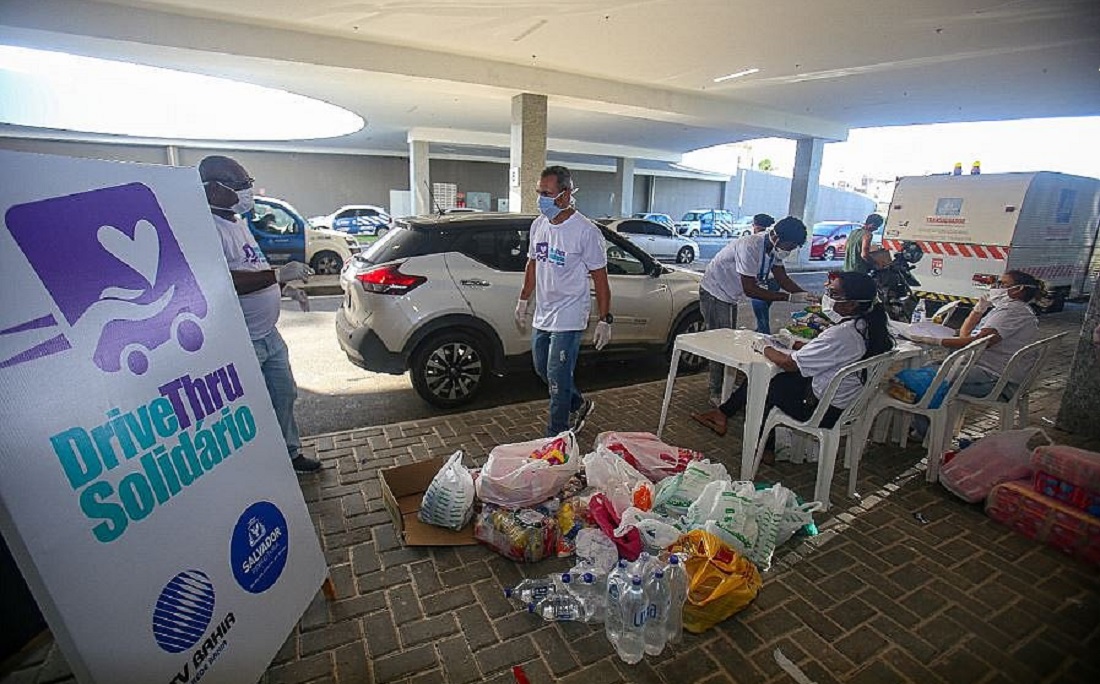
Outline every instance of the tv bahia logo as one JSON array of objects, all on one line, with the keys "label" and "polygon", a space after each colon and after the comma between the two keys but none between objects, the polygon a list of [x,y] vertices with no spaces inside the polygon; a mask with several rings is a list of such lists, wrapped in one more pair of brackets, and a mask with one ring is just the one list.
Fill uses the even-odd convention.
[{"label": "tv bahia logo", "polygon": [[170,684],[193,684],[199,681],[228,646],[226,636],[236,621],[231,611],[208,633],[215,606],[215,593],[213,585],[208,576],[200,570],[191,569],[178,574],[167,583],[156,602],[153,614],[152,632],[158,646],[169,653],[176,654],[195,648],[191,657],[171,679]]}]

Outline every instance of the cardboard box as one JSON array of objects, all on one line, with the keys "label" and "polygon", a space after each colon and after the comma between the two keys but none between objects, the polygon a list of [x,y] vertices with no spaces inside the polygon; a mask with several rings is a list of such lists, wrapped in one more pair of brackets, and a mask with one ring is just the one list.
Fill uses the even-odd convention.
[{"label": "cardboard box", "polygon": [[472,521],[461,530],[455,531],[423,523],[417,517],[424,493],[434,477],[449,458],[441,456],[427,461],[380,470],[379,476],[384,504],[392,519],[399,537],[406,546],[441,546],[476,545]]}]

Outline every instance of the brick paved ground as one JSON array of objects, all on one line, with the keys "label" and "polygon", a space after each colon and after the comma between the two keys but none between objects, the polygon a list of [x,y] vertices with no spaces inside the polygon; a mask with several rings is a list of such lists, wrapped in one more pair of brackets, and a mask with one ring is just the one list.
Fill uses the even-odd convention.
[{"label": "brick paved ground", "polygon": [[[745,611],[702,635],[686,635],[682,645],[632,667],[617,661],[601,630],[578,624],[549,624],[512,608],[500,591],[520,579],[568,567],[561,559],[523,567],[482,548],[402,548],[380,500],[376,470],[462,449],[481,461],[495,444],[538,437],[543,428],[545,401],[317,437],[310,446],[328,467],[318,477],[303,479],[303,490],[323,544],[338,594],[335,603],[316,598],[262,680],[266,684],[390,682],[512,682],[509,667],[521,663],[533,683],[548,682],[790,682],[773,657],[778,649],[815,682],[1100,682],[1100,572],[1015,534],[985,517],[980,507],[963,504],[923,480],[922,449],[870,448],[860,469],[860,500],[845,497],[847,472],[838,466],[833,488],[834,509],[819,519],[822,535],[782,547],[757,600]],[[666,441],[700,450],[736,470],[740,425],[719,439],[689,420],[689,413],[705,408],[705,377],[695,376],[678,381]],[[656,426],[663,382],[595,394],[597,410],[581,438],[588,444],[600,430],[652,430]],[[1074,437],[1054,432],[1043,418],[1054,419],[1072,351],[1072,335],[1033,397],[1032,423],[1071,443]],[[58,650],[48,642],[30,654],[5,683],[72,681]],[[812,494],[815,466],[783,464],[761,469],[760,480],[781,481],[804,495]],[[1079,312],[1043,318],[1044,330],[1077,329]],[[991,426],[990,416],[971,416],[966,430],[979,433]]]}]

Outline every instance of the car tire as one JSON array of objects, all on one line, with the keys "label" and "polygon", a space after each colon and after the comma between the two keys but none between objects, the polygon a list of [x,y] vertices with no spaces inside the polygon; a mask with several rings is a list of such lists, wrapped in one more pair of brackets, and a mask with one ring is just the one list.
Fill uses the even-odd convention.
[{"label": "car tire", "polygon": [[378,239],[384,236],[389,232],[389,228],[383,227],[377,229],[375,234]]},{"label": "car tire", "polygon": [[[669,356],[676,336],[684,334],[704,331],[706,327],[701,312],[698,308],[692,308],[680,321],[677,325],[669,345]],[[703,357],[693,354],[681,353],[678,366],[678,373],[696,373],[707,367],[708,361]]]},{"label": "car tire", "polygon": [[483,343],[476,335],[461,330],[443,332],[429,337],[418,345],[411,356],[410,372],[414,388],[421,397],[431,405],[442,408],[454,408],[470,402],[477,396],[490,373],[488,356]]},{"label": "car tire", "polygon": [[834,260],[836,255],[835,249],[832,247],[828,247],[825,251],[823,255],[823,259],[830,261]]},{"label": "car tire", "polygon": [[694,250],[689,246],[683,246],[678,252],[676,258],[676,262],[680,264],[689,264],[694,261],[695,257]]},{"label": "car tire", "polygon": [[343,259],[335,252],[326,250],[315,254],[309,265],[317,275],[338,275],[343,267]]},{"label": "car tire", "polygon": [[690,237],[694,238],[699,237],[700,234],[698,230],[691,230],[689,233],[689,237]]}]

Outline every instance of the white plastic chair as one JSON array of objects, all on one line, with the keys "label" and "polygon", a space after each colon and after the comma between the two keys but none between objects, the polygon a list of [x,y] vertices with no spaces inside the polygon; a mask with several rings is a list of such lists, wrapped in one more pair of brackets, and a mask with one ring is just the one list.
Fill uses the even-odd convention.
[{"label": "white plastic chair", "polygon": [[[840,369],[824,391],[814,412],[806,421],[797,421],[777,407],[772,409],[766,419],[753,462],[751,477],[755,477],[761,461],[767,437],[776,427],[782,426],[811,435],[817,439],[819,445],[818,468],[814,499],[822,504],[824,511],[830,507],[829,496],[840,438],[847,435],[846,462],[851,463],[855,461],[853,455],[862,450],[869,429],[863,425],[867,406],[876,393],[883,377],[894,360],[895,352],[889,351],[879,355],[852,363]],[[831,428],[822,427],[821,424],[843,378],[866,371],[863,387],[857,397],[841,414]],[[854,478],[850,483],[850,492],[854,490]]]},{"label": "white plastic chair", "polygon": [[[870,428],[878,414],[885,409],[894,409],[903,413],[900,448],[906,448],[909,429],[913,415],[924,415],[930,422],[927,438],[927,450],[928,466],[926,476],[929,482],[937,482],[940,460],[951,436],[950,423],[953,416],[951,412],[953,403],[964,379],[990,341],[990,337],[982,337],[947,356],[918,403],[912,404],[894,398],[885,393],[879,393],[871,403],[865,427]],[[929,406],[946,382],[949,386],[936,409]],[[857,459],[851,463],[853,482],[858,463]]]},{"label": "white plastic chair", "polygon": [[[999,412],[999,431],[1004,431],[1013,427],[1022,428],[1027,427],[1029,407],[1029,392],[1054,347],[1054,343],[1069,333],[1063,332],[1058,334],[1032,343],[1021,348],[1010,358],[1000,379],[990,392],[985,397],[974,397],[963,394],[958,395],[957,418],[952,421],[953,428],[957,431],[969,406],[993,408]],[[1009,397],[1001,397],[1015,368],[1029,364],[1029,370]]]}]

